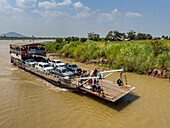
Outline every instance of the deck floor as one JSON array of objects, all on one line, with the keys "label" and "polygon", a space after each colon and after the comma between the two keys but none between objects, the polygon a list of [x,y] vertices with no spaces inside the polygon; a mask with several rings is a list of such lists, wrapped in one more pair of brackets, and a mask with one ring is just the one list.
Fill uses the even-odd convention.
[{"label": "deck floor", "polygon": [[[119,99],[128,93],[135,89],[135,87],[131,87],[130,85],[124,86],[119,86],[115,84],[111,81],[104,79],[102,80],[101,80],[99,84],[100,84],[101,88],[103,89],[105,98],[106,98],[111,101],[113,102]],[[86,90],[91,92],[92,93],[96,95],[102,95],[98,92],[95,92],[90,89],[86,88],[90,85],[89,84],[85,84],[83,85]]]}]

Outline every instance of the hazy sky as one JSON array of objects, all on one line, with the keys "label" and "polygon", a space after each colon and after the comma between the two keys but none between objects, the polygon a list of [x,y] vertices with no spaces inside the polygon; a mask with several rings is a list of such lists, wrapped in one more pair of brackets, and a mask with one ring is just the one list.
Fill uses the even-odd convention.
[{"label": "hazy sky", "polygon": [[126,32],[130,30],[134,30],[137,32],[149,33],[155,36],[159,36],[166,35],[170,36],[170,0],[0,0],[0,33],[12,32],[16,32],[28,36],[34,35],[37,36],[59,36],[63,37],[70,36],[82,36],[86,37],[88,32],[94,32],[104,36],[111,30],[117,30],[120,32]]}]

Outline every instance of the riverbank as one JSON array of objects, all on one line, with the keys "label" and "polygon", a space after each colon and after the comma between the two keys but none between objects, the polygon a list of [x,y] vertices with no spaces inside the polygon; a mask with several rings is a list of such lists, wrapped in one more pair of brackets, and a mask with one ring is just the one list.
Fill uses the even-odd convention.
[{"label": "riverbank", "polygon": [[[64,57],[60,54],[48,53],[47,56],[47,58],[50,58],[51,60],[56,59],[58,59],[64,62],[65,63],[74,63],[81,67],[82,67],[86,69],[94,70],[96,68],[99,70],[111,70],[114,68],[111,68],[108,66],[95,63],[84,63],[77,61],[72,58],[66,58]],[[169,76],[167,77],[158,77],[158,72],[159,73],[161,72],[157,69],[155,69],[151,72],[153,73],[147,74],[149,73],[142,74],[145,75],[152,77],[161,78],[166,79],[170,82]],[[140,75],[142,75],[141,73]],[[160,73],[159,75],[160,76]]]},{"label": "riverbank", "polygon": [[88,64],[94,64],[114,69],[120,68],[120,66],[121,66],[125,67],[125,71],[132,72],[134,72],[138,74],[144,74],[155,77],[162,78],[169,78],[170,76],[170,41],[168,40],[159,40],[153,41],[149,40],[139,41],[115,41],[111,42],[97,41],[93,41],[89,40],[85,42],[77,41],[66,42],[68,41],[66,41],[61,43],[53,42],[46,43],[46,48],[47,52],[52,53],[57,53],[56,55],[60,57],[71,58],[72,58],[76,61],[77,61]]}]

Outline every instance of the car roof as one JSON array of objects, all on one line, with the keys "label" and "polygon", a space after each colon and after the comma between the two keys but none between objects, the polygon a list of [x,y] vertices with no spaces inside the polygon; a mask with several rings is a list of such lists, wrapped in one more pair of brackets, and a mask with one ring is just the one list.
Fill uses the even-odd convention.
[{"label": "car roof", "polygon": [[68,68],[62,67],[58,67],[55,69],[66,69]]},{"label": "car roof", "polygon": [[61,61],[59,60],[51,60],[54,61]]},{"label": "car roof", "polygon": [[45,65],[49,63],[41,62],[37,63],[43,65]]},{"label": "car roof", "polygon": [[28,60],[36,60],[34,59],[25,59]]},{"label": "car roof", "polygon": [[59,63],[56,65],[66,65],[63,63]]},{"label": "car roof", "polygon": [[72,65],[77,65],[75,64],[69,64]]}]

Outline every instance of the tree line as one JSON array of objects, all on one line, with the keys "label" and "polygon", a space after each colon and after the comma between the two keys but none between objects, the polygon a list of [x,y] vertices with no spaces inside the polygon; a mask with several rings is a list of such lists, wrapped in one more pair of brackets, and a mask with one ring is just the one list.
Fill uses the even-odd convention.
[{"label": "tree line", "polygon": [[130,30],[130,31],[126,33],[122,33],[116,30],[112,31],[109,31],[107,35],[105,36],[107,37],[102,38],[101,39],[99,34],[95,34],[94,32],[90,33],[88,33],[88,38],[89,40],[98,41],[102,40],[111,41],[123,41],[138,40],[159,40],[161,39],[166,40],[170,40],[170,35],[169,37],[164,35],[161,36],[163,37],[154,37],[150,34],[141,33],[137,33],[133,30]]},{"label": "tree line", "polygon": [[133,30],[130,30],[130,31],[126,33],[122,33],[116,30],[112,31],[109,31],[107,35],[103,38],[101,38],[99,34],[92,32],[88,33],[87,38],[85,37],[81,38],[72,36],[73,37],[60,38],[56,38],[56,42],[60,43],[64,41],[70,42],[71,41],[77,41],[86,42],[87,40],[98,41],[122,41],[139,40],[162,40],[160,39],[165,40],[170,40],[170,35],[169,37],[164,35],[161,36],[163,37],[154,37],[150,34],[141,33],[137,33]]}]

